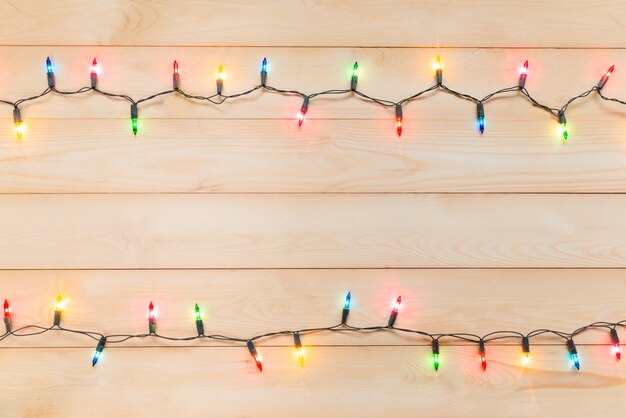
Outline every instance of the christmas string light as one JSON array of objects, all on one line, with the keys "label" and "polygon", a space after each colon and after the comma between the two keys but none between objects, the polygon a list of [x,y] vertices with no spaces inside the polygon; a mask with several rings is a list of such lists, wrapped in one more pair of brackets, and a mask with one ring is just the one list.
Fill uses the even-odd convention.
[{"label": "christmas string light", "polygon": [[609,330],[612,351],[618,361],[621,357],[617,327],[626,327],[626,319],[615,323],[603,322],[596,322],[579,328],[571,333],[541,328],[525,334],[515,331],[495,331],[482,336],[469,333],[430,333],[420,330],[396,327],[395,325],[401,302],[401,297],[397,298],[393,305],[392,312],[386,325],[356,327],[348,324],[347,320],[351,302],[351,293],[348,293],[342,308],[341,323],[333,326],[297,329],[270,332],[247,338],[240,338],[217,334],[206,334],[199,306],[195,304],[194,309],[197,335],[186,337],[170,337],[157,333],[155,305],[149,302],[148,313],[149,324],[148,333],[132,334],[119,334],[105,335],[99,332],[70,329],[61,325],[61,317],[64,307],[63,295],[59,292],[55,306],[53,325],[48,327],[36,325],[28,325],[13,329],[11,312],[8,301],[4,301],[4,319],[6,331],[0,338],[0,343],[9,337],[24,337],[38,335],[53,331],[64,332],[83,335],[97,341],[92,361],[92,367],[100,361],[105,345],[118,344],[132,339],[145,338],[153,338],[174,341],[190,341],[204,339],[232,343],[245,344],[259,371],[263,370],[262,357],[253,342],[281,335],[292,335],[294,342],[295,353],[300,366],[304,365],[304,347],[302,343],[302,335],[311,333],[328,332],[350,332],[367,334],[386,331],[419,336],[426,338],[431,342],[433,367],[437,372],[440,367],[440,339],[452,339],[477,344],[480,364],[483,370],[487,370],[486,343],[494,341],[516,339],[520,339],[524,367],[529,365],[530,340],[546,334],[554,335],[564,339],[573,367],[580,371],[580,361],[574,338],[586,330],[602,328]]},{"label": "christmas string light", "polygon": [[310,100],[320,96],[352,94],[360,99],[386,107],[395,108],[396,132],[401,137],[403,120],[403,106],[434,90],[440,90],[476,104],[477,108],[477,119],[479,131],[483,135],[485,128],[485,103],[497,95],[516,92],[523,95],[533,105],[549,113],[559,121],[560,136],[565,140],[569,139],[565,112],[570,104],[595,92],[604,100],[626,105],[626,101],[605,96],[602,92],[616,66],[611,66],[594,87],[570,99],[560,109],[545,105],[533,98],[525,87],[528,75],[528,60],[523,63],[516,86],[501,89],[487,95],[481,99],[452,89],[443,83],[443,70],[441,58],[437,56],[433,66],[435,71],[435,84],[430,87],[398,101],[394,101],[372,97],[358,90],[359,67],[356,61],[353,66],[349,89],[333,89],[310,94],[306,94],[297,90],[280,89],[267,84],[267,58],[263,59],[261,66],[261,83],[251,89],[231,95],[224,94],[224,75],[223,66],[219,65],[216,82],[217,92],[207,96],[187,94],[180,87],[180,78],[177,61],[174,62],[172,89],[164,91],[136,100],[125,94],[120,94],[103,91],[97,87],[98,75],[98,65],[95,57],[92,66],[90,87],[83,87],[74,91],[60,91],[55,86],[55,75],[50,57],[46,58],[46,72],[48,88],[38,95],[14,101],[0,100],[1,103],[13,106],[14,125],[18,140],[23,138],[24,128],[19,108],[20,104],[38,99],[49,94],[72,95],[92,92],[113,98],[126,100],[131,106],[131,126],[134,136],[138,131],[138,105],[169,94],[179,94],[188,99],[198,101],[207,101],[216,105],[248,95],[260,89],[277,94],[302,97],[303,102],[297,118],[299,127],[301,127],[308,109]]}]

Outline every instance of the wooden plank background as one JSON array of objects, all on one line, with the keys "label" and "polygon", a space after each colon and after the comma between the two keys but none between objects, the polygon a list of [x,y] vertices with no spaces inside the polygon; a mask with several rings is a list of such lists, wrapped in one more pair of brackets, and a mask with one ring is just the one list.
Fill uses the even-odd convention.
[{"label": "wooden plank background", "polygon": [[[128,103],[101,97],[49,97],[21,106],[27,129],[22,143],[16,142],[8,105],[0,124],[0,297],[11,299],[15,325],[51,323],[55,293],[61,289],[67,298],[64,325],[104,332],[145,332],[147,303],[154,300],[159,312],[159,330],[178,337],[194,334],[193,303],[202,305],[207,329],[244,338],[272,330],[336,324],[346,291],[353,293],[352,322],[361,326],[385,323],[394,297],[404,297],[398,325],[435,332],[527,330],[544,327],[568,331],[593,321],[626,319],[626,109],[591,96],[568,108],[570,140],[564,145],[556,133],[557,121],[516,94],[487,103],[485,135],[476,133],[474,105],[438,92],[405,106],[404,136],[396,138],[391,111],[351,98],[313,100],[305,124],[299,130],[295,119],[301,99],[263,93],[218,107],[169,97],[141,106],[139,136],[131,135]],[[432,60],[441,54],[446,85],[477,96],[517,83],[519,64],[531,61],[527,88],[539,100],[559,108],[567,99],[591,87],[612,63],[617,69],[604,90],[608,96],[626,98],[626,6],[623,1],[590,2],[569,0],[519,3],[506,1],[176,1],[4,1],[0,3],[0,97],[12,100],[36,94],[45,88],[44,57],[53,58],[58,88],[70,90],[88,84],[90,61],[96,56],[102,68],[99,87],[140,97],[171,87],[171,61],[179,60],[183,89],[201,94],[214,91],[216,67],[224,64],[226,94],[257,85],[260,60],[269,57],[269,84],[311,92],[348,86],[351,65],[358,60],[361,71],[358,88],[374,96],[397,100],[433,84]],[[245,347],[204,342],[173,343],[144,339],[106,348],[98,367],[89,368],[94,342],[76,335],[51,334],[0,341],[0,416],[215,416],[219,417],[420,416],[610,416],[625,408],[626,368],[610,354],[608,333],[595,330],[578,338],[582,372],[572,371],[563,341],[545,336],[533,343],[531,368],[520,366],[520,348],[512,342],[488,344],[488,371],[480,370],[475,346],[449,340],[442,347],[442,368],[434,372],[427,340],[387,332],[364,336],[347,333],[305,335],[306,364],[299,368],[288,337],[259,342],[265,360],[263,374],[257,372]]]}]

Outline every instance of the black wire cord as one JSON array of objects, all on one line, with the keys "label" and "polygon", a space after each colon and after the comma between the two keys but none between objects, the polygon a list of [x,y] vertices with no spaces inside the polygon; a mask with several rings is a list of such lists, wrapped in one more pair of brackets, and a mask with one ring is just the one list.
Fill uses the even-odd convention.
[{"label": "black wire cord", "polygon": [[626,327],[626,319],[615,323],[607,322],[595,322],[581,327],[569,333],[561,331],[542,328],[534,330],[524,334],[517,331],[503,330],[491,332],[482,336],[470,333],[431,333],[420,330],[405,328],[399,328],[392,325],[360,327],[356,327],[344,322],[333,326],[296,329],[270,332],[253,336],[247,339],[217,334],[202,334],[186,337],[170,337],[154,332],[135,334],[117,334],[105,335],[98,332],[69,329],[59,325],[47,327],[35,325],[27,325],[11,330],[0,336],[0,343],[10,336],[19,337],[26,337],[38,335],[53,331],[83,335],[97,341],[104,337],[108,344],[118,344],[133,339],[153,338],[171,341],[190,341],[204,339],[235,343],[246,343],[286,335],[299,335],[324,332],[344,332],[367,333],[386,331],[393,331],[406,334],[417,335],[438,342],[443,339],[453,339],[478,344],[506,340],[519,340],[535,338],[543,335],[550,334],[560,337],[567,342],[584,332],[591,329],[617,330],[618,327]]},{"label": "black wire cord", "polygon": [[481,99],[452,89],[441,82],[398,101],[394,101],[372,97],[356,89],[332,89],[310,94],[295,90],[280,89],[266,84],[260,84],[246,91],[230,95],[216,93],[208,96],[190,94],[179,88],[175,88],[159,92],[137,100],[125,94],[118,94],[104,91],[94,87],[83,87],[74,91],[62,91],[53,86],[47,88],[40,94],[14,101],[0,99],[0,102],[17,108],[24,103],[38,99],[49,94],[70,95],[75,95],[92,92],[116,99],[124,99],[132,105],[138,105],[155,99],[159,97],[174,94],[178,94],[190,100],[207,101],[218,106],[227,101],[251,94],[258,90],[262,90],[283,95],[293,95],[310,100],[320,96],[336,96],[352,94],[365,101],[374,103],[386,107],[392,107],[401,106],[419,98],[425,94],[435,90],[440,90],[456,97],[470,101],[476,104],[482,104],[499,95],[508,93],[519,92],[533,105],[548,112],[554,117],[558,117],[560,113],[564,113],[570,105],[575,101],[588,96],[593,92],[597,92],[600,98],[604,100],[626,105],[626,101],[620,99],[607,97],[602,93],[602,89],[596,86],[570,99],[560,108],[551,107],[541,103],[532,97],[526,88],[515,86],[501,89],[486,95]]}]

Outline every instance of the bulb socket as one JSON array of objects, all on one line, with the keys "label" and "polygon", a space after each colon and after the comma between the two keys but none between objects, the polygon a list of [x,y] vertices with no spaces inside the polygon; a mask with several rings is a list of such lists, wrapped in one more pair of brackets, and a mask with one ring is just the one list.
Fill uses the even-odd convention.
[{"label": "bulb socket", "polygon": [[306,96],[304,99],[301,109],[301,112],[306,113],[307,109],[308,111],[309,100],[309,96]]},{"label": "bulb socket", "polygon": [[527,77],[527,74],[523,74],[525,73],[521,74],[520,75],[518,84],[519,90],[524,89]]},{"label": "bulb socket", "polygon": [[256,357],[258,353],[254,345],[253,340],[252,342],[251,340],[247,342],[247,346],[250,353],[253,357]]},{"label": "bulb socket", "polygon": [[611,340],[614,345],[619,345],[620,343],[619,337],[616,329],[615,328],[611,328],[613,329],[610,329],[610,334]]},{"label": "bulb socket", "polygon": [[56,326],[60,326],[62,313],[61,311],[55,310],[54,314],[53,325]]},{"label": "bulb socket", "polygon": [[605,85],[608,80],[608,78],[605,73],[605,75],[603,75],[597,86],[597,87],[600,91]]},{"label": "bulb socket", "polygon": [[522,347],[523,353],[527,354],[530,353],[530,348],[529,337],[523,337],[522,340]]},{"label": "bulb socket", "polygon": [[156,332],[156,319],[154,318],[149,318],[149,334],[155,334]]},{"label": "bulb socket", "polygon": [[433,339],[432,342],[432,351],[434,355],[436,355],[440,354],[440,348],[438,339]]},{"label": "bulb socket", "polygon": [[398,314],[399,313],[395,310],[393,310],[390,315],[388,322],[388,326],[391,327],[393,327],[397,318]]},{"label": "bulb socket", "polygon": [[47,79],[48,87],[52,89],[54,89],[55,85],[55,78],[54,73],[50,72],[48,72],[47,75]]},{"label": "bulb socket", "polygon": [[573,340],[574,339],[570,339],[568,340],[567,341],[567,347],[570,354],[573,355],[578,354],[576,346]]},{"label": "bulb socket", "polygon": [[15,125],[16,124],[18,124],[22,122],[21,114],[19,108],[15,107],[13,110],[13,116]]},{"label": "bulb socket", "polygon": [[90,75],[91,88],[94,89],[96,88],[97,84],[98,77],[96,73],[92,72]]},{"label": "bulb socket", "polygon": [[266,86],[267,78],[267,71],[261,71],[261,84],[264,88]]},{"label": "bulb socket", "polygon": [[559,110],[559,114],[558,115],[559,119],[559,123],[562,124],[568,123],[567,122],[567,121],[563,110]]},{"label": "bulb socket", "polygon": [[401,105],[399,104],[398,103],[395,107],[395,111],[396,119],[402,119],[403,117],[403,110]]},{"label": "bulb socket", "polygon": [[204,335],[204,329],[203,322],[201,319],[197,319],[199,320],[196,320],[196,326],[197,332],[199,336]]},{"label": "bulb socket", "polygon": [[9,317],[4,317],[4,322],[6,330],[6,333],[10,333],[11,331],[11,327],[12,323],[11,322],[11,318]]},{"label": "bulb socket", "polygon": [[107,339],[105,336],[102,336],[99,340],[96,349],[97,352],[102,352],[105,346]]},{"label": "bulb socket", "polygon": [[342,311],[341,325],[342,324],[346,324],[347,322],[348,317],[350,310],[346,308],[345,307]]},{"label": "bulb socket", "polygon": [[179,90],[180,86],[180,76],[178,73],[174,73],[173,76],[173,89],[175,90]]},{"label": "bulb socket", "polygon": [[356,91],[358,79],[358,76],[354,75],[352,75],[351,80],[351,91]]},{"label": "bulb socket", "polygon": [[138,117],[138,108],[136,103],[132,103],[130,109],[131,115],[131,119],[137,119]]},{"label": "bulb socket", "polygon": [[223,80],[221,79],[217,79],[216,86],[217,84],[217,94],[220,95],[222,94],[223,86]]},{"label": "bulb socket", "polygon": [[294,333],[294,344],[296,348],[296,349],[300,349],[302,346],[300,335],[298,333]]},{"label": "bulb socket", "polygon": [[441,86],[443,81],[442,74],[442,69],[440,68],[436,70],[436,79],[437,85]]},{"label": "bulb socket", "polygon": [[478,102],[480,103],[477,103],[477,117],[480,118],[484,118],[485,115],[484,110],[484,105],[482,102]]}]

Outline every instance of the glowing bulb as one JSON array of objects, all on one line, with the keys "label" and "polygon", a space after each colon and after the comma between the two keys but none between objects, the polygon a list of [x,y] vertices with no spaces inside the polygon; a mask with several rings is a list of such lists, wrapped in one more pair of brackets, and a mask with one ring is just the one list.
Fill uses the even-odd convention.
[{"label": "glowing bulb", "polygon": [[523,89],[525,85],[526,80],[528,71],[528,60],[526,60],[522,68],[521,68],[519,80],[518,85],[519,89]]},{"label": "glowing bulb", "polygon": [[174,90],[178,90],[180,87],[180,82],[179,67],[177,61],[175,60],[173,64],[173,81],[172,85]]},{"label": "glowing bulb", "polygon": [[195,314],[196,326],[198,335],[204,335],[204,329],[203,322],[201,314],[200,309],[197,303],[195,305],[194,311],[195,309]]},{"label": "glowing bulb", "polygon": [[568,135],[567,122],[563,111],[559,109],[559,131],[564,140],[568,140]]},{"label": "glowing bulb", "polygon": [[603,88],[606,83],[611,75],[613,71],[615,66],[613,64],[609,69],[603,76],[599,82],[597,86],[597,87],[599,90]]},{"label": "glowing bulb", "polygon": [[485,343],[482,339],[479,342],[479,356],[481,364],[482,369],[486,371],[487,365],[486,354]]},{"label": "glowing bulb", "polygon": [[573,366],[578,370],[580,370],[580,362],[576,347],[574,342],[571,338],[567,340],[567,345],[570,356],[571,361]]},{"label": "glowing bulb", "polygon": [[483,103],[479,102],[478,104],[477,102],[477,121],[480,134],[484,133],[485,126],[484,107]]},{"label": "glowing bulb", "polygon": [[6,330],[6,334],[11,332],[11,312],[8,300],[5,299],[4,304],[3,310],[4,314],[4,321]]},{"label": "glowing bulb", "polygon": [[262,358],[261,354],[257,351],[252,340],[251,340],[247,342],[247,346],[251,355],[255,361],[256,365],[260,372],[262,372],[263,368],[262,363]]},{"label": "glowing bulb", "polygon": [[61,292],[59,292],[57,296],[57,299],[55,305],[54,318],[53,325],[56,326],[60,326],[63,308],[64,308],[64,303]]},{"label": "glowing bulb", "polygon": [[24,124],[23,124],[20,111],[18,107],[15,107],[13,111],[14,122],[15,130],[17,138],[21,141],[24,131]]},{"label": "glowing bulb", "polygon": [[359,74],[358,62],[355,62],[353,68],[351,80],[351,90],[354,91],[356,91]]},{"label": "glowing bulb", "polygon": [[528,73],[528,64],[529,66],[528,60],[526,60],[522,67],[520,71],[520,75],[527,75]]},{"label": "glowing bulb", "polygon": [[304,352],[299,334],[298,333],[294,333],[294,341],[296,356],[298,359],[300,366],[303,367],[304,365]]},{"label": "glowing bulb", "polygon": [[96,365],[99,360],[101,356],[106,343],[106,337],[102,336],[99,341],[96,348],[92,361],[92,368]]},{"label": "glowing bulb", "polygon": [[46,70],[48,87],[52,90],[55,86],[55,79],[52,65],[51,61],[49,57],[47,57],[46,60]]},{"label": "glowing bulb", "polygon": [[398,297],[393,305],[392,311],[389,318],[388,322],[388,326],[392,327],[394,324],[396,320],[401,303],[401,296],[398,296]]},{"label": "glowing bulb", "polygon": [[261,84],[262,86],[266,86],[267,76],[267,60],[268,59],[264,58],[261,65]]},{"label": "glowing bulb", "polygon": [[154,305],[152,301],[149,304],[149,313],[148,311],[149,317],[148,315],[149,323],[149,334],[153,334],[156,333],[156,315]]},{"label": "glowing bulb", "polygon": [[138,108],[136,103],[132,103],[134,104],[131,104],[131,125],[132,131],[135,136],[137,135],[138,127]]},{"label": "glowing bulb", "polygon": [[403,112],[401,104],[397,104],[395,108],[396,122],[396,128],[398,136],[400,137],[402,133],[403,123]]},{"label": "glowing bulb", "polygon": [[94,58],[92,62],[90,77],[91,84],[91,88],[94,89],[96,88],[98,78],[98,74],[99,70],[98,65],[96,58]]},{"label": "glowing bulb", "polygon": [[436,371],[437,371],[440,365],[440,358],[439,343],[438,339],[433,339],[432,343],[433,361],[433,365]]},{"label": "glowing bulb", "polygon": [[615,356],[618,362],[621,358],[620,342],[619,337],[615,328],[610,329],[610,333],[612,344],[612,349],[613,353]]},{"label": "glowing bulb", "polygon": [[530,348],[529,337],[525,336],[522,339],[522,348],[523,354],[522,361],[524,366],[527,367],[530,363],[530,356],[529,358]]},{"label": "glowing bulb", "polygon": [[309,100],[309,96],[305,96],[300,112],[298,118],[298,126],[301,127],[308,109]]},{"label": "glowing bulb", "polygon": [[217,84],[217,94],[222,94],[223,86],[223,76],[224,78],[223,68],[221,64],[218,69],[216,84]]},{"label": "glowing bulb", "polygon": [[349,291],[345,298],[344,307],[342,313],[342,320],[341,324],[346,324],[349,313],[351,301],[351,294]]},{"label": "glowing bulb", "polygon": [[442,67],[441,60],[439,56],[437,56],[434,65],[434,69],[436,73],[437,86],[442,84]]}]

